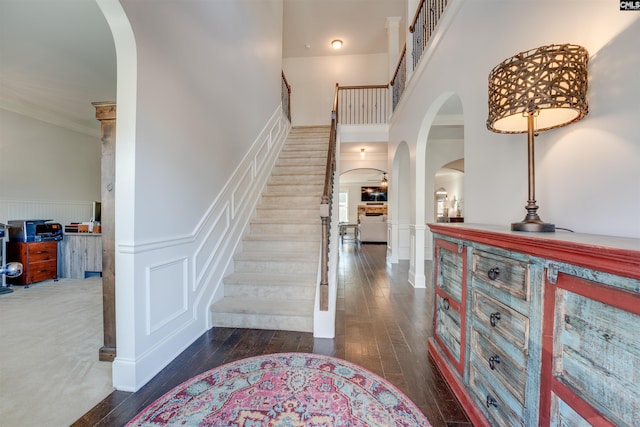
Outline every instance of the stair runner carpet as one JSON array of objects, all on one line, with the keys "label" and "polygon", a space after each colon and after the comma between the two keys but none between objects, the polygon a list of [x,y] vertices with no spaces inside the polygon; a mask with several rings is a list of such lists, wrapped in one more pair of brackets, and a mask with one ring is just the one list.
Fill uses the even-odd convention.
[{"label": "stair runner carpet", "polygon": [[242,251],[234,256],[234,273],[224,278],[224,298],[212,305],[212,316],[213,326],[313,332],[313,316],[321,237],[321,226],[319,208],[323,189],[330,127],[293,127],[289,134],[256,209],[248,231],[242,242]]}]

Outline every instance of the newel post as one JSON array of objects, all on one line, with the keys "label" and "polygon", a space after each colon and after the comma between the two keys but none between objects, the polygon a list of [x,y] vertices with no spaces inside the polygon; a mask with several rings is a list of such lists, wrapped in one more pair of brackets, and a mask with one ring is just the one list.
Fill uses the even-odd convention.
[{"label": "newel post", "polygon": [[329,202],[328,197],[324,196],[323,195],[320,207],[320,213],[322,224],[321,272],[320,289],[320,311],[328,311],[328,261],[329,241],[328,237],[329,231]]},{"label": "newel post", "polygon": [[116,102],[95,102],[91,104],[96,108],[96,119],[101,122],[101,182],[102,270],[103,304],[103,318],[104,344],[99,351],[99,361],[113,361],[116,355],[116,326],[115,303],[115,180],[116,107]]}]

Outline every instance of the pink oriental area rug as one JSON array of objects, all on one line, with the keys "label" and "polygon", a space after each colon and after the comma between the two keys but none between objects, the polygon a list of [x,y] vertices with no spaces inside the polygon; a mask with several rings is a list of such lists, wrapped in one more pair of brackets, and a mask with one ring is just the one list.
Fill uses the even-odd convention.
[{"label": "pink oriental area rug", "polygon": [[429,422],[411,400],[391,384],[377,375],[349,362],[328,356],[300,353],[281,353],[243,359],[216,368],[199,375],[174,388],[152,404],[130,421],[127,426],[170,426],[289,427],[309,426],[313,427],[416,426],[430,426]]}]

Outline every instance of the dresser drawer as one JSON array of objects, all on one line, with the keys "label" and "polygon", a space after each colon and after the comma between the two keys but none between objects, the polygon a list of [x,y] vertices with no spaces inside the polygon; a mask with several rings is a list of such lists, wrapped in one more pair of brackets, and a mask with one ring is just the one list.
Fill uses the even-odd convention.
[{"label": "dresser drawer", "polygon": [[490,372],[495,378],[492,382],[498,381],[516,397],[520,404],[524,406],[525,400],[527,376],[526,371],[526,358],[519,357],[517,362],[509,352],[503,349],[493,341],[482,335],[479,331],[474,328],[471,332],[471,362],[479,365],[483,365],[488,368]]},{"label": "dresser drawer", "polygon": [[28,247],[28,255],[29,263],[33,263],[41,261],[57,260],[57,242],[36,242],[34,243],[30,243]]},{"label": "dresser drawer", "polygon": [[13,284],[26,285],[39,281],[53,279],[57,278],[57,241],[51,241],[47,242],[9,242],[7,245],[7,260],[23,263],[23,274],[17,277],[9,278],[8,281]]},{"label": "dresser drawer", "polygon": [[483,411],[493,426],[508,427],[520,426],[524,427],[524,422],[522,414],[525,410],[499,383],[486,375],[481,367],[474,363],[470,363],[469,368],[469,384],[472,396],[476,399],[478,405]]},{"label": "dresser drawer", "polygon": [[493,298],[486,295],[474,288],[472,295],[472,312],[478,322],[485,326],[490,331],[499,334],[518,349],[527,354],[529,335],[529,319],[511,308]]},{"label": "dresser drawer", "polygon": [[27,282],[30,283],[57,278],[57,262],[55,259],[50,261],[44,261],[35,263],[31,263],[29,269],[27,273]]},{"label": "dresser drawer", "polygon": [[441,289],[457,302],[459,303],[462,301],[463,277],[464,272],[463,265],[463,253],[459,253],[456,245],[448,243],[441,243],[438,247],[438,265],[437,286]]},{"label": "dresser drawer", "polygon": [[529,272],[529,264],[515,260],[510,258],[481,251],[475,251],[473,255],[473,260],[472,271],[474,279],[482,282],[499,289],[519,299],[527,301],[530,299]]},{"label": "dresser drawer", "polygon": [[436,300],[435,327],[435,335],[450,354],[454,358],[453,362],[460,362],[460,351],[462,334],[461,325],[461,314],[451,306],[447,299],[437,295]]}]

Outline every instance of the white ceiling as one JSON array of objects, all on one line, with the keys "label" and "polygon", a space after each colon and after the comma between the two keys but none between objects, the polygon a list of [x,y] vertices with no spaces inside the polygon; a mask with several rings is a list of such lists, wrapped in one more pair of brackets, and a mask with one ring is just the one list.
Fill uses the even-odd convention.
[{"label": "white ceiling", "polygon": [[[284,0],[284,28],[283,57],[295,57],[337,55],[372,54],[387,52],[387,39],[385,26],[388,18],[393,17],[404,18],[407,0]],[[343,47],[337,51],[331,48],[330,42],[335,39],[341,39],[344,43]],[[406,28],[406,24],[401,19],[400,28]],[[404,38],[400,38],[400,44],[404,44]]]},{"label": "white ceiling", "polygon": [[115,52],[112,38],[106,22],[95,1],[81,0],[54,1],[48,0],[0,0],[0,107],[86,133],[98,134],[100,125],[95,119],[95,111],[90,102],[115,100],[115,79],[116,73]]},{"label": "white ceiling", "polygon": [[356,169],[345,172],[340,175],[340,183],[348,185],[349,184],[367,184],[374,186],[376,186],[380,184],[384,175],[382,171],[376,169],[366,168]]}]

